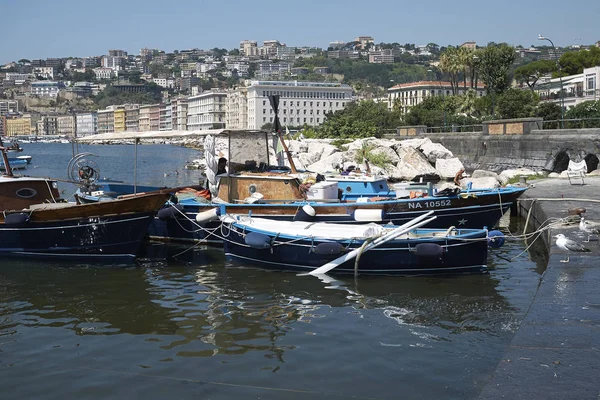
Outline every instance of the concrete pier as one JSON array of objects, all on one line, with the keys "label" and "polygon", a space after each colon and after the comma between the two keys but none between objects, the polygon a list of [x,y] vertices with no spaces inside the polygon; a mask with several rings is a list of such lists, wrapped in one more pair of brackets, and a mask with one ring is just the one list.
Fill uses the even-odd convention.
[{"label": "concrete pier", "polygon": [[[584,243],[588,235],[579,231],[578,223],[549,230],[540,237],[547,242],[549,253],[548,265],[528,312],[490,380],[480,395],[479,399],[593,399],[598,400],[600,396],[600,245],[599,237],[593,237],[589,243]],[[550,218],[565,218],[572,208],[586,208],[585,216],[587,220],[600,222],[600,177],[585,177],[585,185],[571,185],[568,180],[550,179],[528,182],[535,186],[529,189],[518,204],[518,212],[525,217],[529,216],[529,231],[536,229]],[[565,252],[557,248],[552,236],[561,233],[585,245],[591,252],[587,253],[569,253],[570,263],[559,262],[566,257]]]}]

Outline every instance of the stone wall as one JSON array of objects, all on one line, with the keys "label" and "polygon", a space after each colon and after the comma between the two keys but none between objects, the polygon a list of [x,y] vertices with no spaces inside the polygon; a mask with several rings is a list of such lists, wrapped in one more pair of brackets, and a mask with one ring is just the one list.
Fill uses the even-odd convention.
[{"label": "stone wall", "polygon": [[537,170],[544,170],[559,172],[565,169],[569,159],[576,162],[586,159],[600,158],[600,128],[591,129],[533,130],[526,134],[511,135],[507,134],[450,133],[430,133],[421,135],[441,144],[452,152],[455,156],[462,160],[467,170],[482,169],[497,171],[509,168],[525,167]]}]

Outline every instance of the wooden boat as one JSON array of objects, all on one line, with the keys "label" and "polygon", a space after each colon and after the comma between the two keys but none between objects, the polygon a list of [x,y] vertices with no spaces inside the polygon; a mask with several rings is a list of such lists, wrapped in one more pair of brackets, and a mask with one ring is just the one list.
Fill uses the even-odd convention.
[{"label": "wooden boat", "polygon": [[[138,250],[156,213],[166,202],[172,190],[165,189],[156,193],[125,196],[116,200],[91,204],[66,203],[60,197],[57,182],[50,179],[14,176],[11,169],[7,168],[6,175],[0,177],[0,254],[6,256],[92,260],[97,259],[113,262],[132,261]],[[0,147],[1,154],[5,164],[11,166],[3,147]]]},{"label": "wooden boat", "polygon": [[12,142],[10,146],[6,147],[6,151],[11,152],[22,152],[23,150],[23,148],[21,148],[18,142],[14,141],[15,142]]},{"label": "wooden boat", "polygon": [[102,260],[112,262],[132,262],[156,213],[164,204],[170,194],[166,193],[136,195],[128,198],[90,204],[62,203],[45,203],[18,210],[6,210],[0,217],[0,254],[7,256],[93,260]]},{"label": "wooden boat", "polygon": [[330,269],[332,273],[370,275],[389,275],[479,273],[487,271],[488,229],[413,229],[409,227],[407,232],[370,249],[368,247],[369,242],[393,233],[400,228],[396,225],[315,223],[299,221],[289,222],[245,216],[222,216],[225,256],[234,261],[271,269],[310,272],[348,252],[360,253],[361,249],[369,249],[355,259],[342,257],[340,262]]},{"label": "wooden boat", "polygon": [[[221,243],[219,236],[213,234],[212,230],[218,228],[220,222],[206,220],[205,215],[215,217],[212,211],[216,205],[227,204],[227,212],[288,221],[301,218],[309,218],[316,222],[363,223],[374,222],[402,224],[431,210],[435,211],[437,218],[427,228],[446,228],[453,225],[462,228],[472,228],[493,227],[527,188],[502,188],[462,192],[444,196],[431,192],[423,193],[423,197],[412,198],[398,198],[378,192],[364,194],[357,198],[340,199],[340,189],[346,190],[347,182],[315,182],[316,174],[272,165],[268,149],[277,147],[269,143],[278,141],[277,135],[261,131],[235,131],[223,130],[206,132],[204,149],[208,187],[212,195],[209,201],[204,194],[179,199],[172,213],[161,213],[149,228],[149,236],[154,239],[172,241],[201,241]],[[217,139],[226,140],[228,144],[227,148],[228,172],[217,175],[217,152],[214,144]],[[314,211],[314,215],[302,216],[305,205]],[[122,140],[122,136],[114,135],[109,138]],[[94,137],[85,137],[83,141],[91,141]],[[144,137],[145,133],[135,133]]]}]

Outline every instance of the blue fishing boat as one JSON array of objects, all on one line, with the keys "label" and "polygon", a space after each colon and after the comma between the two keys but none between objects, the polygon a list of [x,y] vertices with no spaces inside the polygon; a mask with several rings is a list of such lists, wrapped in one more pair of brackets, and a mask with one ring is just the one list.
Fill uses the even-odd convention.
[{"label": "blue fishing boat", "polygon": [[[28,164],[27,160],[23,159],[16,159],[10,160],[9,158],[10,164],[10,169],[15,170],[19,170],[26,169]],[[4,161],[0,161],[0,170],[5,171],[6,167]]]},{"label": "blue fishing boat", "polygon": [[[172,241],[200,241],[221,243],[220,236],[214,233],[220,224],[212,211],[216,205],[227,204],[227,212],[235,214],[251,214],[256,217],[288,221],[304,219],[314,222],[363,223],[372,222],[402,224],[431,210],[435,211],[437,219],[428,224],[426,228],[446,228],[453,225],[462,228],[494,227],[527,188],[510,187],[471,191],[459,191],[450,193],[426,191],[416,198],[397,198],[397,193],[391,194],[389,188],[376,191],[373,186],[365,188],[362,192],[352,188],[353,193],[362,193],[356,198],[342,199],[339,193],[349,184],[366,186],[362,181],[349,182],[314,181],[317,174],[271,165],[269,151],[279,139],[276,135],[262,131],[213,130],[204,132],[204,151],[206,162],[207,187],[210,193],[199,191],[194,195],[189,193],[167,204],[165,209],[160,212],[149,229],[149,235],[154,239]],[[226,172],[218,173],[217,160],[220,156],[215,145],[217,139],[228,143],[225,157],[228,163]],[[133,133],[102,137],[122,140],[145,133]],[[373,179],[372,185],[382,185],[388,182]],[[83,141],[100,140],[93,137],[85,137]]]},{"label": "blue fishing boat", "polygon": [[496,233],[489,235],[487,229],[459,229],[452,227],[443,230],[418,228],[426,219],[403,226],[374,224],[346,224],[275,221],[246,215],[224,215],[221,219],[223,223],[222,231],[224,238],[223,243],[226,257],[235,262],[277,270],[286,270],[318,274],[327,272],[345,274],[374,275],[415,275],[470,273],[480,273],[486,271],[488,245],[500,246],[504,239]]}]

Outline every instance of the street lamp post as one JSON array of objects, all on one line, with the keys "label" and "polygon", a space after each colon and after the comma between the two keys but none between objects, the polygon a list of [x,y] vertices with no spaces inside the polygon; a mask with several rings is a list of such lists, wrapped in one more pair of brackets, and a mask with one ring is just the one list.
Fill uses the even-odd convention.
[{"label": "street lamp post", "polygon": [[549,41],[553,48],[559,75],[560,89],[561,112],[561,129],[564,128],[564,100],[563,87],[561,69],[557,52],[556,48],[552,41],[548,38],[543,36],[544,35],[539,34],[538,36],[538,40],[544,40]]}]

